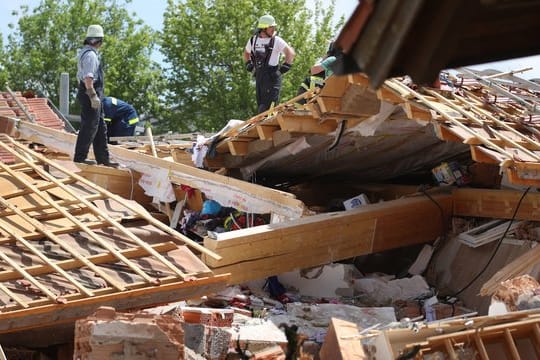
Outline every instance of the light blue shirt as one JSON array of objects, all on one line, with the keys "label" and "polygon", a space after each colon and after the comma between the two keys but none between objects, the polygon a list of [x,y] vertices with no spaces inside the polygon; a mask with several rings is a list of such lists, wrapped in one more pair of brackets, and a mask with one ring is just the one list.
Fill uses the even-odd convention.
[{"label": "light blue shirt", "polygon": [[336,57],[334,56],[330,56],[322,60],[320,64],[321,66],[325,71],[325,78],[327,78],[333,74],[333,70],[330,67],[331,64],[336,61]]},{"label": "light blue shirt", "polygon": [[82,49],[80,49],[77,57],[78,59],[78,66],[77,77],[79,81],[84,81],[85,78],[90,77],[95,80],[95,78],[98,74],[99,64],[99,58],[96,49],[89,45],[85,45]]}]

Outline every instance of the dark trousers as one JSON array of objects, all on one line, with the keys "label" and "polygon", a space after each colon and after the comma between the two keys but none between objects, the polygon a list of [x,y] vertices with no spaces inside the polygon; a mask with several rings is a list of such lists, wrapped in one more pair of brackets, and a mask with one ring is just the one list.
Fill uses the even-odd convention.
[{"label": "dark trousers", "polygon": [[[95,158],[98,164],[107,164],[110,160],[107,142],[107,128],[103,116],[102,108],[94,109],[91,106],[90,100],[83,86],[79,86],[77,97],[81,107],[81,123],[77,138],[75,149],[74,162],[81,162],[86,160],[91,145],[92,145]],[[103,98],[101,89],[96,89],[101,100]]]},{"label": "dark trousers", "polygon": [[107,124],[108,137],[118,137],[133,136],[135,131],[136,125],[137,124],[128,125],[123,121],[114,121],[114,120],[108,123]]},{"label": "dark trousers", "polygon": [[278,105],[280,96],[280,92],[282,84],[282,77],[277,66],[266,66],[256,70],[255,76],[256,80],[256,96],[258,107],[258,113],[268,110],[272,104]]}]

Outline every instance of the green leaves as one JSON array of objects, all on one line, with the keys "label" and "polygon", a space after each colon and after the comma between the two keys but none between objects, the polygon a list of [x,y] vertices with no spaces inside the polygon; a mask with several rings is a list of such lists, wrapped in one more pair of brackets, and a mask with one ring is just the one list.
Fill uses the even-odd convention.
[{"label": "green leaves", "polygon": [[170,96],[166,98],[175,114],[165,122],[167,127],[187,131],[200,130],[215,131],[220,129],[231,119],[247,119],[256,114],[255,87],[252,77],[245,69],[242,53],[247,42],[254,32],[258,18],[267,13],[275,17],[279,33],[296,51],[297,55],[293,69],[284,76],[281,101],[294,97],[303,79],[308,73],[310,68],[326,51],[329,41],[337,29],[330,26],[334,6],[324,11],[319,4],[315,13],[306,8],[305,0],[276,1],[260,0],[240,0],[236,1],[218,0],[199,1],[195,0],[177,1],[169,0],[165,15],[163,33],[161,39],[161,50],[171,67],[167,74]]},{"label": "green leaves", "polygon": [[107,95],[115,96],[131,103],[142,113],[159,114],[161,105],[156,96],[146,96],[146,92],[159,93],[163,91],[164,83],[159,65],[150,58],[157,39],[157,33],[138,19],[132,17],[125,8],[125,4],[131,1],[103,0],[42,0],[38,6],[30,12],[28,7],[21,6],[19,14],[21,15],[14,33],[10,34],[7,45],[4,65],[11,88],[21,90],[31,89],[40,92],[54,101],[58,101],[59,79],[62,71],[70,74],[71,104],[71,113],[78,113],[75,97],[77,85],[76,73],[77,69],[76,57],[77,51],[82,45],[89,24],[102,24],[105,33],[104,44],[100,50],[106,67],[105,80],[105,91]]}]

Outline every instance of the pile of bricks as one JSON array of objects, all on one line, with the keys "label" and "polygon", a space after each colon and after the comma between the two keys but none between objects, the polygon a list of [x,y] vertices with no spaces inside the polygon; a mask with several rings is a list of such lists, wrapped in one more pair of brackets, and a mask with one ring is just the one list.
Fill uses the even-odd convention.
[{"label": "pile of bricks", "polygon": [[228,358],[248,357],[257,360],[284,360],[287,344],[273,334],[260,333],[258,341],[245,339],[235,328],[239,325],[234,323],[235,309],[223,309],[188,307],[177,308],[167,315],[141,312],[133,313],[121,313],[110,307],[100,307],[95,313],[84,319],[78,320],[75,325],[74,354],[73,359],[82,360],[113,359],[197,359],[224,360]]},{"label": "pile of bricks", "polygon": [[181,318],[171,315],[156,315],[144,313],[117,313],[114,308],[106,307],[100,307],[94,314],[84,319],[77,321],[75,327],[75,346],[73,359],[85,360],[112,359],[151,359],[176,360],[184,358],[184,335]]}]

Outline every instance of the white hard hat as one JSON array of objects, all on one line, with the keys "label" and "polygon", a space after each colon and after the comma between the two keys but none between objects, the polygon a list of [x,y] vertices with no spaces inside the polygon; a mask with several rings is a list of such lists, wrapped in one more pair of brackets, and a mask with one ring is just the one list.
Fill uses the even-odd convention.
[{"label": "white hard hat", "polygon": [[103,28],[99,25],[92,25],[88,26],[86,37],[89,38],[100,38],[104,37]]}]

